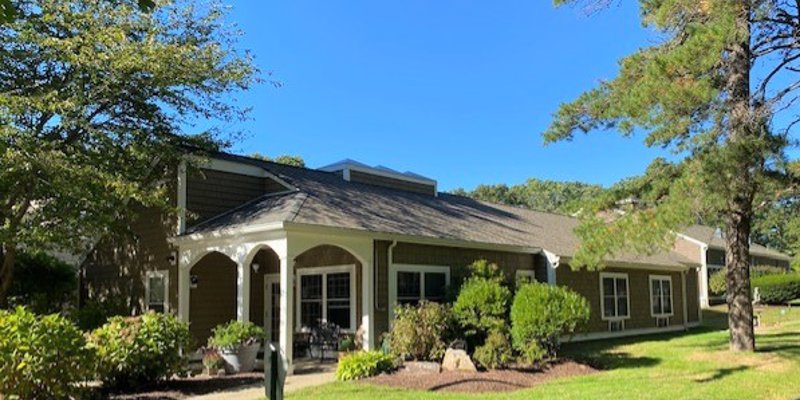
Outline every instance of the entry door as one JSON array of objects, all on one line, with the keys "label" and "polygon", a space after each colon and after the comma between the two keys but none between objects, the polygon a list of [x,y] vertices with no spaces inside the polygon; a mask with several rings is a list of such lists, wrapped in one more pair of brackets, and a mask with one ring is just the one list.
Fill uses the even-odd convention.
[{"label": "entry door", "polygon": [[264,282],[265,284],[264,290],[265,308],[264,306],[265,314],[264,318],[265,324],[265,329],[267,337],[272,343],[278,343],[279,339],[280,313],[280,287],[279,274],[270,274],[265,276]]}]

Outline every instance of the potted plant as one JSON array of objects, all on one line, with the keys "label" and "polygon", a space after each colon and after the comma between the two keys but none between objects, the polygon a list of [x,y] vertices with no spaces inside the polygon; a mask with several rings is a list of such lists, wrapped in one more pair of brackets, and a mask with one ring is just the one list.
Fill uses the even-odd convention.
[{"label": "potted plant", "polygon": [[202,361],[204,368],[204,373],[209,376],[220,376],[225,375],[225,362],[219,353],[216,349],[204,349]]},{"label": "potted plant", "polygon": [[338,357],[340,360],[348,354],[356,350],[356,346],[354,340],[349,336],[344,336],[339,342],[338,348],[339,352]]},{"label": "potted plant", "polygon": [[209,347],[216,349],[224,361],[225,367],[225,371],[230,374],[242,372],[249,372],[254,369],[256,358],[261,342],[264,337],[264,329],[250,322],[232,321],[226,324],[217,326],[213,331],[213,333],[208,342]]}]

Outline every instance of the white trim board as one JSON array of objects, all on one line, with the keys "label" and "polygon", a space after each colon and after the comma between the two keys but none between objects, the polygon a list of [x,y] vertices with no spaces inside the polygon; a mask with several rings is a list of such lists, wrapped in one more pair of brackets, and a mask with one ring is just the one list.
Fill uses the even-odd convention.
[{"label": "white trim board", "polygon": [[[618,321],[630,319],[631,311],[630,304],[631,292],[629,275],[627,273],[611,272],[601,272],[599,275],[600,310],[601,321]],[[614,279],[614,294],[615,308],[617,308],[618,292],[616,285],[616,279],[624,279],[626,283],[626,294],[625,294],[627,306],[627,315],[623,316],[618,315],[611,317],[605,317],[605,306],[604,302],[605,296],[603,282],[604,278],[610,278]]]},{"label": "white trim board", "polygon": [[322,275],[322,307],[322,318],[326,320],[327,314],[327,274],[344,273],[348,273],[350,277],[350,329],[342,329],[343,332],[353,333],[357,330],[356,311],[357,306],[356,295],[357,289],[356,285],[357,281],[355,275],[355,264],[345,265],[317,267],[296,268],[296,284],[297,288],[296,293],[295,321],[294,326],[295,332],[303,332],[303,328],[301,325],[301,316],[302,302],[301,298],[302,290],[302,277],[310,275]]},{"label": "white trim board", "polygon": [[393,264],[390,265],[388,273],[389,296],[388,297],[389,301],[388,305],[389,309],[389,319],[390,327],[394,319],[394,309],[397,304],[397,272],[416,272],[420,273],[420,295],[421,299],[425,299],[425,273],[445,273],[445,284],[450,286],[450,266],[432,265],[404,264]]},{"label": "white trim board", "polygon": [[151,277],[159,277],[163,279],[164,289],[163,313],[170,313],[169,290],[169,271],[165,269],[163,270],[151,270],[146,272],[145,277],[145,288],[144,309],[148,311],[150,310],[150,294],[151,290],[150,285],[150,281]]},{"label": "white trim board", "polygon": [[[672,277],[667,275],[648,275],[648,281],[650,300],[650,313],[651,317],[656,318],[666,318],[674,316],[674,286],[672,281]],[[669,282],[669,288],[670,292],[669,299],[670,311],[669,313],[655,314],[653,311],[654,302],[653,304],[653,281],[665,282]],[[662,287],[662,298],[663,296],[663,285]],[[662,312],[663,310],[663,303],[662,305]]]},{"label": "white trim board", "polygon": [[691,323],[686,326],[682,325],[673,325],[668,327],[656,328],[646,328],[634,329],[610,332],[594,332],[575,335],[571,337],[561,337],[560,340],[563,343],[578,342],[596,340],[615,338],[642,335],[649,335],[653,334],[674,332],[687,330],[689,328],[699,326],[697,323]]}]

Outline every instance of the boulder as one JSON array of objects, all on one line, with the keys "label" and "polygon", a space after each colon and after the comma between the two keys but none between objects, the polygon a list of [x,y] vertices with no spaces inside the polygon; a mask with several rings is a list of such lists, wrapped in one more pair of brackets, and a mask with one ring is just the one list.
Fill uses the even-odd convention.
[{"label": "boulder", "polygon": [[448,348],[442,362],[442,370],[447,371],[472,372],[477,372],[477,368],[468,355],[465,350]]},{"label": "boulder", "polygon": [[426,373],[437,374],[441,372],[441,367],[439,363],[433,362],[412,361],[408,361],[403,364],[403,366],[407,371],[417,373]]}]

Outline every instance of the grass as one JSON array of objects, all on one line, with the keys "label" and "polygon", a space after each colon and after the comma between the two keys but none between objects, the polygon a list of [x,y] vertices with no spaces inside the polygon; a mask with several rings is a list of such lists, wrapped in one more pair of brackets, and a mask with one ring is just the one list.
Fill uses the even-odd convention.
[{"label": "grass", "polygon": [[800,397],[800,308],[784,308],[775,307],[759,310],[761,325],[757,334],[758,352],[746,354],[731,353],[727,349],[728,334],[725,330],[726,316],[721,307],[704,313],[705,326],[690,332],[572,344],[564,347],[563,354],[602,367],[603,371],[595,374],[554,380],[534,388],[505,393],[463,394],[424,392],[375,386],[356,382],[328,384],[295,392],[287,397],[293,400],[318,399],[473,399],[612,399],[616,400],[631,399],[787,399]]}]

